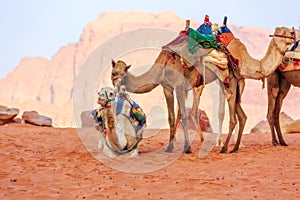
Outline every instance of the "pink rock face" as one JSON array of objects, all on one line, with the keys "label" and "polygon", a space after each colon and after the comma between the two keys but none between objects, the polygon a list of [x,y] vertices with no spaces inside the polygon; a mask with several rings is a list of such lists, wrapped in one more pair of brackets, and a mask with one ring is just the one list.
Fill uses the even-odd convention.
[{"label": "pink rock face", "polygon": [[41,115],[37,112],[35,111],[25,111],[22,116],[22,119],[27,123],[28,123],[39,126],[52,126],[52,119],[48,117]]},{"label": "pink rock face", "polygon": [[13,121],[13,120],[19,113],[19,109],[15,108],[9,108],[5,106],[0,105],[0,125],[2,125],[7,123]]}]

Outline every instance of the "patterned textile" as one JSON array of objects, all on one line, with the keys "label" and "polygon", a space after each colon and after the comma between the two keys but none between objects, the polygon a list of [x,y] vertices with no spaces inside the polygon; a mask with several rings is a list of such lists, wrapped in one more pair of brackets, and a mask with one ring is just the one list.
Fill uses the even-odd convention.
[{"label": "patterned textile", "polygon": [[291,47],[290,51],[285,52],[282,64],[279,66],[279,70],[283,72],[298,70],[300,70],[300,50],[299,41],[298,41]]},{"label": "patterned textile", "polygon": [[212,34],[212,29],[211,25],[205,24],[201,24],[197,29],[198,32],[202,34],[206,34],[207,35]]},{"label": "patterned textile", "polygon": [[217,35],[219,35],[223,33],[232,33],[230,29],[225,25],[221,26],[220,26],[218,30]]},{"label": "patterned textile", "polygon": [[281,63],[279,66],[279,70],[283,72],[298,70],[300,70],[300,60],[298,59],[293,59],[295,60],[291,60]]},{"label": "patterned textile", "polygon": [[120,93],[119,97],[116,98],[116,115],[118,115],[121,113],[125,114],[126,116],[130,116],[131,120],[135,127],[137,132],[143,128],[146,124],[146,119],[145,115],[140,107],[136,102],[122,94],[122,96]]},{"label": "patterned textile", "polygon": [[[183,64],[183,67],[188,66],[194,65],[198,59],[196,52],[197,52],[199,48],[214,48],[217,50],[213,50],[210,55],[206,56],[204,60],[208,63],[206,66],[217,75],[220,80],[222,80],[225,85],[229,85],[228,79],[229,77],[228,64],[229,61],[234,70],[238,70],[239,61],[231,55],[225,44],[221,41],[215,41],[217,40],[216,36],[212,34],[208,35],[202,34],[191,28],[187,30],[181,31],[178,36],[173,40],[161,48],[168,51],[173,52],[180,56],[186,60]],[[230,30],[224,25],[219,31],[221,38],[227,38],[227,41],[230,41],[234,37]]]},{"label": "patterned textile", "polygon": [[204,49],[211,48],[216,48],[216,50],[219,46],[217,42],[216,43],[216,39],[215,35],[211,34],[208,35],[199,33],[199,32],[191,28],[190,27],[189,32],[188,47],[189,51],[193,54],[200,48],[206,48]]},{"label": "patterned textile", "polygon": [[217,32],[217,41],[222,43],[226,46],[228,45],[230,41],[234,38],[234,36],[229,28],[225,25],[224,25],[220,27],[219,28]]},{"label": "patterned textile", "polygon": [[195,54],[193,54],[189,51],[187,46],[189,38],[189,30],[183,30],[185,31],[181,31],[177,37],[173,40],[167,44],[162,47],[162,49],[171,52],[173,52],[178,55],[185,59],[188,63],[187,62],[188,66],[192,66],[197,60],[197,55]]},{"label": "patterned textile", "polygon": [[232,65],[235,70],[238,67],[239,63],[238,59],[234,58],[230,53],[229,48],[228,50],[227,46],[234,37],[234,36],[231,31],[227,26],[228,25],[224,25],[220,27],[219,27],[216,38],[217,42],[223,45],[220,45],[220,47],[222,50],[227,56],[229,61]]},{"label": "patterned textile", "polygon": [[228,60],[227,57],[224,52],[216,50],[214,50],[210,52],[209,55],[204,57],[205,62],[208,62],[216,65],[222,69],[226,69],[228,64]]},{"label": "patterned textile", "polygon": [[300,60],[295,60],[291,62],[292,61],[290,61],[286,63],[281,63],[279,66],[279,70],[283,72],[293,71],[296,70],[300,70]]}]

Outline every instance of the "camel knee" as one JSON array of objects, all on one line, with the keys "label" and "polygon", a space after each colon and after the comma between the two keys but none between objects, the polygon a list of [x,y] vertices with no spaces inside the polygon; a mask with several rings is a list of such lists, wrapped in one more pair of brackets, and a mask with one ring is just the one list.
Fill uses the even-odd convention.
[{"label": "camel knee", "polygon": [[279,88],[277,87],[273,87],[272,90],[273,97],[277,98],[276,97],[278,96],[279,92]]},{"label": "camel knee", "polygon": [[234,119],[235,120],[230,120],[229,125],[231,132],[233,130],[237,123],[238,122]]},{"label": "camel knee", "polygon": [[270,123],[268,124],[273,124],[274,122],[274,115],[268,113],[266,119],[267,117],[267,121]]},{"label": "camel knee", "polygon": [[247,116],[244,114],[239,121],[239,122],[241,125],[245,125],[247,120]]}]

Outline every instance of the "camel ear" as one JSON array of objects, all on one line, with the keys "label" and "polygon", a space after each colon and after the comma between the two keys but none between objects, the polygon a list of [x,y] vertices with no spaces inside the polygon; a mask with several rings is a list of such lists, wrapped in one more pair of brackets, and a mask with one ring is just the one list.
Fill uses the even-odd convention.
[{"label": "camel ear", "polygon": [[116,64],[114,60],[112,58],[112,68],[114,68]]},{"label": "camel ear", "polygon": [[131,66],[131,65],[127,65],[126,68],[126,72]]}]

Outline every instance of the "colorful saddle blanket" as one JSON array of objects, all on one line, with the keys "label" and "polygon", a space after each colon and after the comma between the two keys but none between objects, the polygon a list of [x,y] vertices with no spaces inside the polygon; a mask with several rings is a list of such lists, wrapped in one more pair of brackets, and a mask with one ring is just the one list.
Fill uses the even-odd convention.
[{"label": "colorful saddle blanket", "polygon": [[205,48],[205,49],[209,48],[213,48],[217,49],[219,46],[217,42],[216,41],[216,36],[212,34],[202,34],[195,30],[191,28],[189,28],[189,35],[188,44],[188,48],[191,53],[195,53],[200,48]]},{"label": "colorful saddle blanket", "polygon": [[[186,60],[188,66],[190,66],[194,65],[197,61],[198,57],[196,53],[199,49],[200,48],[205,49],[212,48],[216,49],[219,48],[215,35],[211,34],[208,35],[199,33],[199,32],[191,28],[189,28],[189,29],[181,31],[177,37],[173,40],[167,44],[162,47],[163,50],[165,50],[173,52],[185,59],[185,62]],[[212,59],[206,59],[210,62],[213,62],[213,60],[217,63],[213,63],[219,65],[219,64],[215,58],[210,58]],[[222,69],[224,64],[222,60]]]},{"label": "colorful saddle blanket", "polygon": [[189,30],[182,30],[176,38],[167,44],[162,47],[162,49],[171,52],[173,52],[182,57],[186,62],[187,66],[191,67],[192,66],[196,63],[198,58],[196,54],[191,53],[188,48],[189,32]]},{"label": "colorful saddle blanket", "polygon": [[162,49],[173,52],[185,59],[186,65],[190,67],[197,63],[198,58],[196,53],[199,48],[207,49],[208,48],[213,48],[216,50],[211,51],[208,55],[204,57],[205,63],[211,63],[207,66],[211,71],[215,72],[218,77],[224,82],[227,82],[224,80],[228,79],[229,72],[228,69],[228,56],[224,52],[217,50],[221,46],[217,43],[215,35],[211,34],[208,35],[199,33],[199,32],[191,28],[187,29],[189,30],[184,30],[180,32],[178,36],[173,40],[167,44],[162,47]]}]

